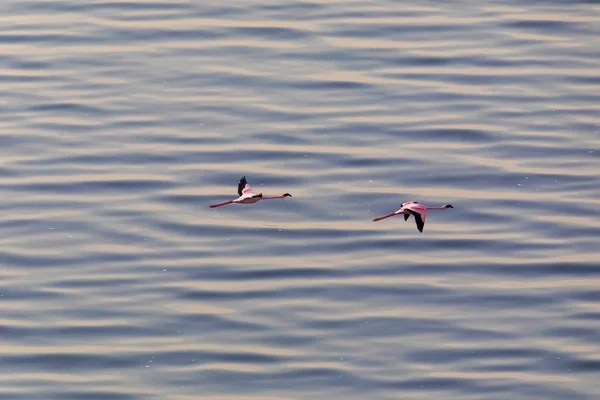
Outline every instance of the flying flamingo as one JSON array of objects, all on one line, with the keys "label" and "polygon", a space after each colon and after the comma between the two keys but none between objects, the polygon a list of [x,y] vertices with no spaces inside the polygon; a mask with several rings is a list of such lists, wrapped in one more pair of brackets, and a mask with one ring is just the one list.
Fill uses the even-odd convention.
[{"label": "flying flamingo", "polygon": [[410,201],[402,204],[401,208],[395,212],[384,216],[373,219],[373,223],[381,220],[387,218],[402,214],[404,215],[404,221],[408,220],[409,216],[412,215],[414,216],[418,230],[422,233],[426,217],[427,210],[443,210],[451,208],[455,208],[449,204],[439,207],[433,207],[422,205],[415,201]]},{"label": "flying flamingo", "polygon": [[230,204],[252,204],[262,200],[277,199],[281,199],[287,197],[292,197],[292,195],[288,193],[284,193],[282,196],[263,197],[262,193],[258,194],[253,193],[251,186],[247,183],[245,175],[241,179],[238,185],[238,191],[239,197],[236,199],[228,201],[223,203],[211,205],[208,207],[214,208]]}]

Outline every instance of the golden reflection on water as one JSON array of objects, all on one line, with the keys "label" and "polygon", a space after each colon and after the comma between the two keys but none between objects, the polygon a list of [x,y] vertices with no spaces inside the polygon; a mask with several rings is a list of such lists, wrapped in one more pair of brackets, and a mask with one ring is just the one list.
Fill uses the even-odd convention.
[{"label": "golden reflection on water", "polygon": [[[130,397],[159,396],[173,400],[331,398],[326,394],[365,390],[342,376],[348,375],[390,398],[431,398],[432,392],[449,399],[472,396],[470,386],[491,382],[509,399],[527,395],[520,383],[536,383],[549,392],[570,388],[582,396],[597,393],[588,371],[567,365],[597,360],[598,347],[592,338],[599,306],[595,298],[600,281],[589,267],[581,277],[576,271],[598,263],[600,252],[591,246],[600,222],[592,212],[599,204],[595,189],[597,133],[582,125],[598,126],[594,96],[599,69],[593,48],[597,5],[578,15],[574,5],[556,5],[555,12],[540,8],[466,5],[430,7],[356,1],[311,1],[324,8],[289,11],[248,6],[245,13],[207,17],[191,3],[194,13],[143,0],[122,9],[120,0],[79,12],[7,12],[0,21],[9,27],[0,47],[8,62],[0,71],[5,89],[0,182],[3,198],[0,286],[3,338],[0,355],[17,360],[0,378],[3,394],[33,395],[38,388],[52,398],[57,386],[113,391]],[[413,199],[430,204],[453,202],[453,212],[429,214],[423,235],[401,218],[376,224],[370,220]],[[208,204],[234,197],[242,173],[264,194],[294,193],[286,202],[210,210]],[[431,387],[387,390],[424,379],[459,379],[455,391],[434,392]],[[479,352],[478,356],[421,361],[418,353],[448,349]],[[57,372],[61,357],[81,356],[81,366],[69,374]],[[123,358],[133,365],[123,368],[94,366],[98,356]],[[311,386],[313,370],[327,371],[340,377]],[[534,355],[520,357],[503,354],[502,349],[531,349]],[[231,376],[267,383],[242,389]],[[275,357],[275,362],[254,362],[250,356]],[[152,3],[163,6],[160,10],[135,8]],[[283,35],[271,35],[263,28],[281,28]],[[160,363],[174,353],[185,359]],[[202,31],[224,35],[203,38]],[[299,36],[286,39],[287,28]],[[261,184],[276,177],[277,184]]]}]

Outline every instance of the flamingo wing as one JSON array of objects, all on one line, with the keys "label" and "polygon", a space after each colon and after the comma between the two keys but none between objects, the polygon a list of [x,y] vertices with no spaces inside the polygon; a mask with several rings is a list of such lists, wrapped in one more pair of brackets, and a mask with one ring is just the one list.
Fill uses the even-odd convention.
[{"label": "flamingo wing", "polygon": [[238,186],[238,195],[241,196],[243,192],[244,187],[247,185],[246,177],[245,176],[241,178],[239,183]]},{"label": "flamingo wing", "polygon": [[246,176],[242,177],[238,185],[238,195],[240,196],[248,194],[252,194],[252,190],[251,186],[247,183]]},{"label": "flamingo wing", "polygon": [[422,233],[424,226],[424,221],[421,216],[421,214],[415,211],[409,209],[408,211],[414,216],[417,227],[418,230]]},{"label": "flamingo wing", "polygon": [[424,225],[426,218],[426,214],[427,208],[422,205],[415,202],[407,205],[403,208],[409,212],[414,216],[415,220],[418,230],[422,233]]}]

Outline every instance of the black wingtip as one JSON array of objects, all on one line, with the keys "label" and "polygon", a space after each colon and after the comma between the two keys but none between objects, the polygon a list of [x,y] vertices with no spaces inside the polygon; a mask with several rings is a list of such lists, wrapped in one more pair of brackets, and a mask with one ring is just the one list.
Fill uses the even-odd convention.
[{"label": "black wingtip", "polygon": [[244,188],[247,183],[246,178],[244,175],[240,180],[239,184],[238,185],[238,195],[241,196]]},{"label": "black wingtip", "polygon": [[418,231],[422,233],[424,226],[424,221],[423,221],[421,216],[419,213],[409,209],[408,211],[412,214],[415,220]]}]

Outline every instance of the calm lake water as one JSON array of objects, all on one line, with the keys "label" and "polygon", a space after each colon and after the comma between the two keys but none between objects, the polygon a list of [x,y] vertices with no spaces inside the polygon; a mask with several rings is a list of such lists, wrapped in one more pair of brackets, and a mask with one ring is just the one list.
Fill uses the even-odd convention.
[{"label": "calm lake water", "polygon": [[[475,1],[231,0],[222,2],[127,0],[7,0],[0,5],[0,207],[0,400],[385,399],[502,400],[506,399],[575,400],[600,399],[600,7],[593,1]],[[394,211],[410,199],[433,205],[452,203],[454,210],[429,213],[423,234],[400,217],[373,224],[372,218]],[[238,181],[243,174],[257,191],[271,196],[290,191],[293,198],[210,210],[207,205],[236,198]]]}]

